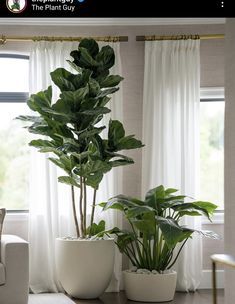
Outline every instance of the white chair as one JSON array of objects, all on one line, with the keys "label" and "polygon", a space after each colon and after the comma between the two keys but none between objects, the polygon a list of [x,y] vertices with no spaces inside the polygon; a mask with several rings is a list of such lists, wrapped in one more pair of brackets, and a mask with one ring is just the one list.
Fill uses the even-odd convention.
[{"label": "white chair", "polygon": [[12,235],[2,235],[1,244],[0,278],[0,304],[28,304],[29,280],[29,260],[28,243],[19,237]]}]

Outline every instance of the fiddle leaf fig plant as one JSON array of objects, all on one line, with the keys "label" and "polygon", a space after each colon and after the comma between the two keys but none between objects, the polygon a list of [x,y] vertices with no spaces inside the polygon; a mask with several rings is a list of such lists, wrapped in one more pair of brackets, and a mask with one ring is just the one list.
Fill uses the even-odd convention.
[{"label": "fiddle leaf fig plant", "polygon": [[116,235],[116,243],[121,253],[127,255],[133,266],[139,269],[146,269],[152,271],[154,270],[160,273],[172,267],[178,259],[179,255],[187,240],[191,238],[194,232],[199,233],[207,237],[218,239],[218,235],[211,231],[197,230],[183,226],[180,220],[186,216],[206,216],[211,222],[211,217],[217,206],[209,202],[201,201],[185,201],[188,197],[184,195],[176,195],[177,189],[170,188],[165,189],[162,185],[150,190],[146,193],[145,200],[119,195],[104,203],[99,204],[103,207],[103,210],[114,209],[121,211],[129,223],[131,228],[130,231],[120,229],[116,227],[105,232],[108,236],[112,234]]},{"label": "fiddle leaf fig plant", "polygon": [[[32,116],[19,116],[18,119],[32,123],[27,128],[29,132],[43,136],[43,138],[32,140],[29,145],[37,148],[39,152],[52,154],[49,158],[54,164],[62,169],[66,173],[58,178],[59,182],[67,184],[71,187],[71,192],[74,222],[76,227],[77,237],[83,238],[94,235],[103,230],[105,226],[103,220],[98,224],[94,224],[94,215],[96,203],[96,193],[105,174],[115,167],[132,164],[134,163],[133,159],[120,153],[121,150],[141,148],[143,144],[132,135],[126,136],[124,128],[120,121],[110,119],[107,127],[102,120],[105,115],[111,112],[110,108],[107,106],[111,99],[111,95],[117,91],[119,83],[124,79],[118,75],[110,75],[109,69],[115,64],[115,57],[113,49],[108,45],[100,48],[94,39],[82,39],[77,49],[71,52],[72,61],[68,60],[74,72],[73,73],[63,68],[58,68],[50,74],[53,82],[60,90],[58,101],[52,102],[52,85],[43,91],[31,95],[27,103],[30,109],[38,115]],[[87,202],[87,187],[93,188],[93,202]],[[92,205],[90,225],[87,224],[87,204]],[[75,188],[79,189],[80,195],[78,209],[75,199],[76,194]],[[107,128],[107,138],[101,133]],[[77,208],[79,212],[80,224],[78,220]]]}]

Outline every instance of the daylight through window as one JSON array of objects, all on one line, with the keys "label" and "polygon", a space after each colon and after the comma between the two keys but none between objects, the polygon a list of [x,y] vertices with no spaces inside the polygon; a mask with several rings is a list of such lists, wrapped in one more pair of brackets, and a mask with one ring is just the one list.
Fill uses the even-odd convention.
[{"label": "daylight through window", "polygon": [[0,54],[0,140],[0,206],[7,208],[9,210],[28,210],[28,193],[29,159],[29,151],[28,144],[29,135],[22,127],[22,122],[14,119],[14,118],[23,113],[27,114],[28,110],[26,103],[28,96],[28,56],[5,54]]}]

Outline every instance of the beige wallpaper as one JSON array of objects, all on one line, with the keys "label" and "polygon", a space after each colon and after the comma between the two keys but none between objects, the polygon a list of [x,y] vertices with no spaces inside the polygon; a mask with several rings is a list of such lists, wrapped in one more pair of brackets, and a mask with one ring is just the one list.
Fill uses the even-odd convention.
[{"label": "beige wallpaper", "polygon": [[[185,34],[205,34],[214,33],[212,34],[224,33],[224,25],[203,25],[171,26],[100,26],[96,27],[90,26],[79,26],[73,27],[69,26],[59,27],[51,26],[44,27],[43,25],[38,27],[26,26],[0,26],[0,34],[9,35],[60,35],[76,36],[127,35],[130,41],[121,43],[121,54],[124,80],[123,84],[124,102],[124,123],[128,133],[134,134],[141,139],[142,133],[143,82],[144,60],[144,42],[135,42],[136,35],[149,35],[154,34],[158,35]],[[224,86],[224,40],[205,40],[201,42],[201,86]],[[124,177],[123,181],[124,193],[128,195],[139,196],[141,187],[141,149],[130,154],[135,160],[135,164],[124,169]],[[0,51],[3,52],[9,50],[16,52],[20,51],[26,53],[29,51],[30,43],[16,44],[12,43],[8,43],[1,47]],[[211,267],[208,255],[213,252],[217,252],[218,244],[216,243],[204,241],[205,258],[204,263],[205,268]],[[222,251],[222,243],[220,246],[220,251]]]},{"label": "beige wallpaper", "polygon": [[[235,142],[234,138],[235,130],[235,80],[234,82],[235,74],[235,62],[234,58],[235,50],[235,19],[233,18],[227,20],[226,29],[226,49],[225,53],[226,59],[225,72],[226,70],[225,78],[226,82],[225,89],[226,99],[225,122],[225,247],[226,253],[234,255],[235,253],[235,232],[234,234],[235,226],[235,186]],[[235,293],[234,283],[235,281],[235,272],[234,269],[226,271],[225,284],[226,282],[225,295],[225,303],[227,304],[234,303]]]}]

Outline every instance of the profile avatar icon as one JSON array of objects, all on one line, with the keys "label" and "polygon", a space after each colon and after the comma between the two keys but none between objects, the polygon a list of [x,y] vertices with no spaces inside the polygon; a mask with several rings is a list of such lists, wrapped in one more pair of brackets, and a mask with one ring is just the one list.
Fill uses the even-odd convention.
[{"label": "profile avatar icon", "polygon": [[12,12],[13,13],[20,13],[24,11],[27,5],[27,0],[6,0],[6,3],[8,10]]}]

